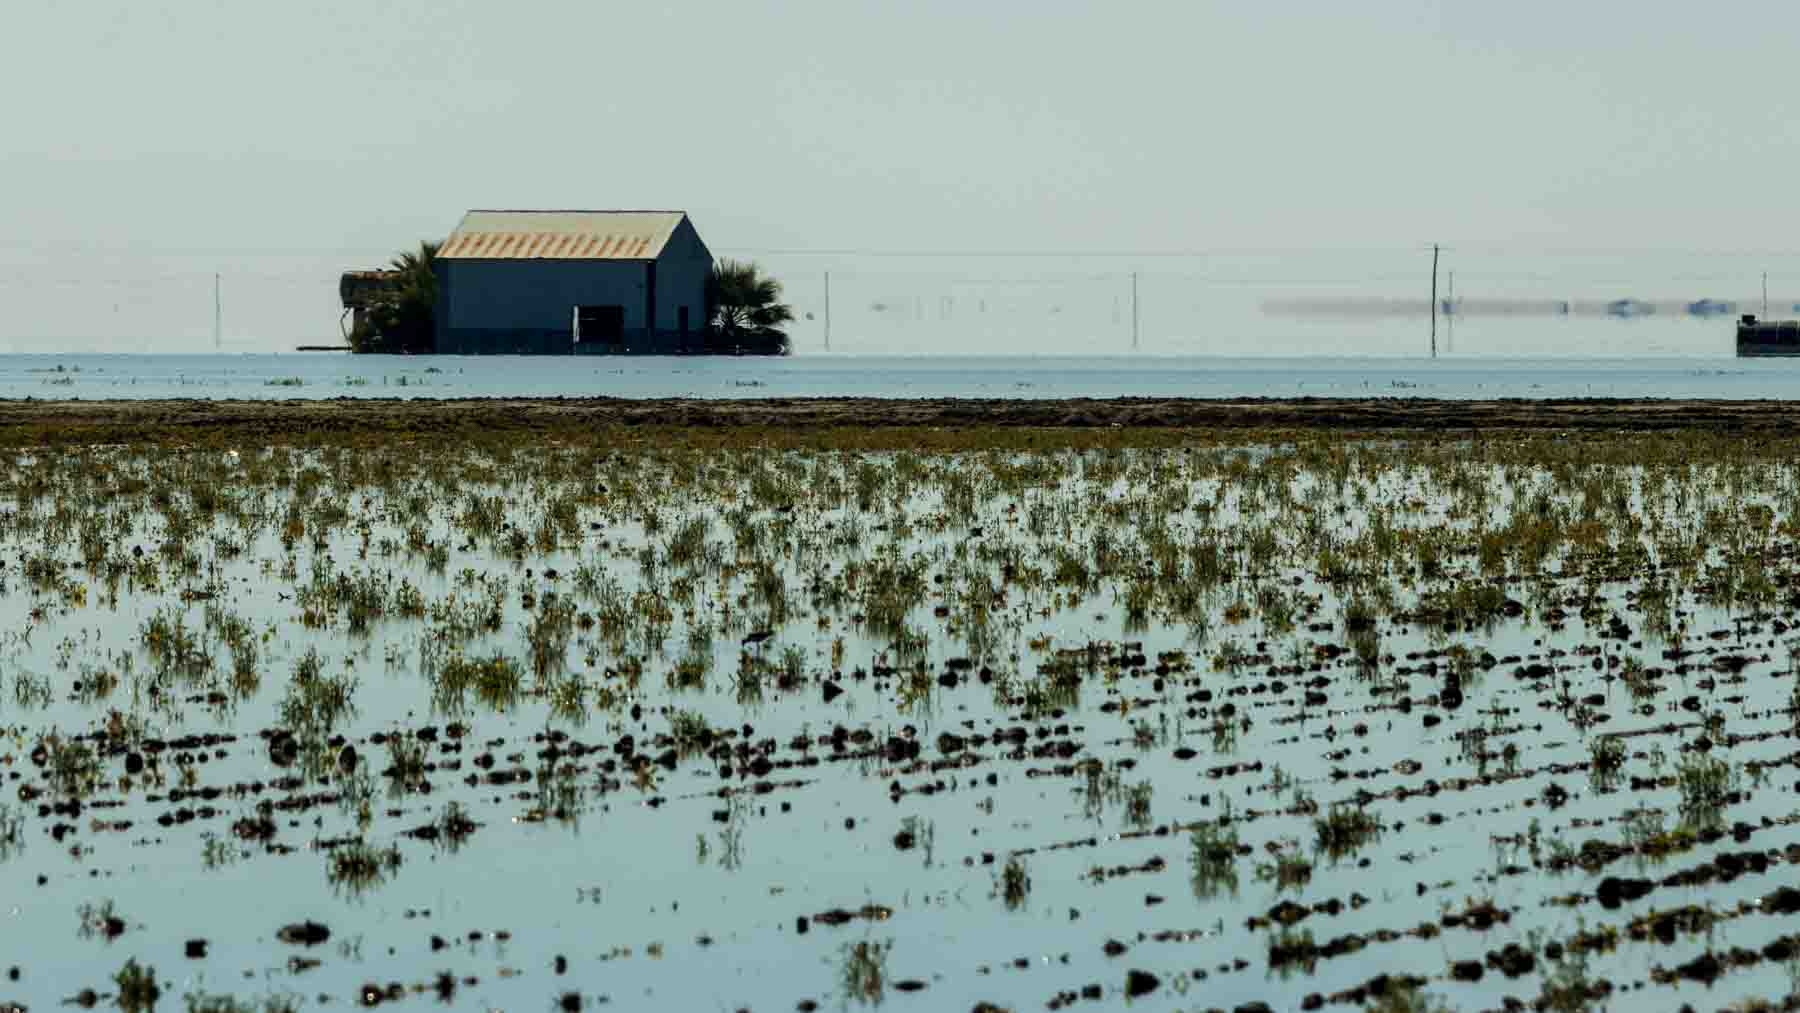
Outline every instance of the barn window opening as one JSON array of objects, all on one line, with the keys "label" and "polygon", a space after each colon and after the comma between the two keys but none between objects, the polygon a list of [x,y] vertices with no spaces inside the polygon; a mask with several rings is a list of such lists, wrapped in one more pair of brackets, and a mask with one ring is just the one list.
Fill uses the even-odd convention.
[{"label": "barn window opening", "polygon": [[595,306],[578,306],[576,312],[576,333],[575,338],[577,343],[620,343],[624,336],[624,307],[620,305],[599,305]]}]

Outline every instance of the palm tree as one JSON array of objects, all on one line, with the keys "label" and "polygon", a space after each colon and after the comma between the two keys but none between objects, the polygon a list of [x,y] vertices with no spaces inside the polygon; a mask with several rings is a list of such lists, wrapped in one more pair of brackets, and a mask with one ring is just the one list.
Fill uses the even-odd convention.
[{"label": "palm tree", "polygon": [[409,251],[403,252],[392,259],[389,266],[401,276],[401,287],[403,292],[424,298],[427,306],[435,300],[437,284],[433,266],[438,251],[443,243],[421,240],[417,252]]},{"label": "palm tree", "polygon": [[741,350],[761,354],[789,354],[789,339],[780,326],[794,320],[791,307],[779,301],[783,290],[780,282],[764,275],[755,263],[723,259],[716,264],[709,275],[706,288],[707,314],[713,340],[720,350]]},{"label": "palm tree", "polygon": [[354,351],[381,353],[412,353],[429,352],[433,349],[437,282],[433,266],[441,242],[421,241],[417,251],[404,251],[390,260],[389,269],[393,276],[388,296],[369,308],[362,326],[352,331],[349,341]]}]

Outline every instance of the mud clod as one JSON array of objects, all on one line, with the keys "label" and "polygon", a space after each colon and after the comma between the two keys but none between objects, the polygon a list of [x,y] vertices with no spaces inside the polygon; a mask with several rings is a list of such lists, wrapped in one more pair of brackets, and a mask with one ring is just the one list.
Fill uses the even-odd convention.
[{"label": "mud clod", "polygon": [[1159,978],[1150,972],[1138,969],[1132,969],[1127,972],[1124,989],[1127,997],[1135,998],[1150,994],[1158,989],[1161,983]]},{"label": "mud clod", "polygon": [[330,938],[332,932],[324,925],[310,920],[283,926],[277,933],[277,938],[282,942],[296,945],[313,946],[322,944]]}]

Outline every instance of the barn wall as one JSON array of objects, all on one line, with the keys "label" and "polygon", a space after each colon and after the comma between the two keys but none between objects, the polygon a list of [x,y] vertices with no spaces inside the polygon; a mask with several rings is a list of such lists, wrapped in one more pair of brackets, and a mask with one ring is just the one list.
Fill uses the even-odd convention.
[{"label": "barn wall", "polygon": [[707,278],[712,266],[712,257],[690,222],[684,219],[671,236],[658,260],[658,308],[656,326],[674,332],[679,324],[679,307],[686,306],[689,310],[690,340],[697,344],[705,327],[704,292]]},{"label": "barn wall", "polygon": [[477,328],[570,329],[570,307],[577,305],[623,305],[627,330],[644,328],[644,274],[642,262],[585,260],[506,260],[450,262],[455,274],[449,308],[455,326]]}]

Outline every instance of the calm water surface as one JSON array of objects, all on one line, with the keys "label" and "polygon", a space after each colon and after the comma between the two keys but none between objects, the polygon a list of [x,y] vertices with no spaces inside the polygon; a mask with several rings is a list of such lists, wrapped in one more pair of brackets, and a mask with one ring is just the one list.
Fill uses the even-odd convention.
[{"label": "calm water surface", "polygon": [[223,399],[308,398],[622,397],[629,398],[890,397],[894,398],[1233,397],[1419,397],[1458,399],[1571,397],[1777,399],[1800,396],[1800,361],[1703,357],[1629,358],[1297,358],[1119,357],[902,357],[678,358],[406,357],[297,354],[277,355],[23,355],[0,357],[0,397],[53,399],[182,398]]}]

